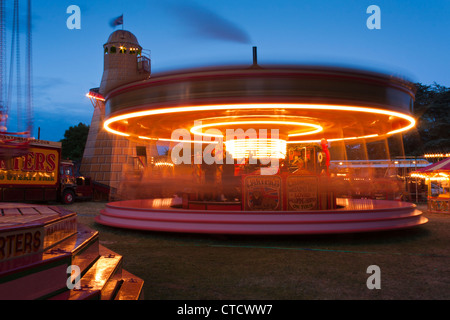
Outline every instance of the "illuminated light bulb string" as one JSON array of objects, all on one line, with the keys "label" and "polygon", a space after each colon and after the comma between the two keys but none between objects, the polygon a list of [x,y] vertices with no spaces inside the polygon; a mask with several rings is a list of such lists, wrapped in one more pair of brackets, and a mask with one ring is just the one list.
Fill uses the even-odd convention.
[{"label": "illuminated light bulb string", "polygon": [[225,142],[227,151],[231,154],[234,159],[251,158],[257,159],[272,158],[284,159],[286,154],[287,147],[286,141],[281,139],[241,139],[229,140]]},{"label": "illuminated light bulb string", "polygon": [[[198,125],[194,125],[189,131],[195,135],[200,135],[204,137],[224,139],[224,135],[219,131],[209,130],[202,132],[201,130],[207,128],[216,128],[226,126],[234,127],[256,125],[265,125],[269,126],[284,125],[289,125],[307,127],[309,130],[288,134],[289,141],[281,139],[276,143],[271,142],[263,146],[260,142],[259,147],[261,154],[285,154],[285,144],[316,143],[321,143],[321,139],[297,139],[296,136],[305,136],[323,132],[323,136],[330,142],[341,141],[355,141],[365,139],[375,139],[409,130],[414,127],[416,122],[413,117],[397,112],[369,107],[365,107],[338,105],[330,105],[312,104],[261,103],[257,104],[238,104],[191,106],[155,109],[128,113],[112,117],[108,119],[104,122],[104,127],[107,131],[118,135],[145,140],[191,143],[219,143],[216,141],[195,140],[172,139],[168,137],[152,136],[146,136],[141,133],[135,136],[126,131],[126,127],[120,128],[121,124],[131,119],[144,118],[151,119],[163,115],[171,115],[184,114],[189,115],[196,114],[200,114],[204,111],[215,110],[246,110],[250,111],[259,110],[266,110],[270,111],[282,108],[297,111],[320,110],[338,112],[353,112],[365,114],[372,114],[389,116],[406,122],[402,127],[380,134],[375,133],[358,136],[346,136],[338,138],[327,138],[327,134],[323,127],[318,124],[295,121],[274,120],[242,121],[238,121],[218,122]],[[239,141],[231,142],[228,139],[225,143],[229,149],[241,154],[244,152],[248,155],[248,151],[242,151],[252,143]],[[271,115],[260,115],[262,117]]]}]

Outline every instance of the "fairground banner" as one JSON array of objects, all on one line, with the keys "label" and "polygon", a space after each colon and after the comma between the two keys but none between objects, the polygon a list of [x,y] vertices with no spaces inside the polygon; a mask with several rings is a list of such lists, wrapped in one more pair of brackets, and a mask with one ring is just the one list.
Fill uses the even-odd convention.
[{"label": "fairground banner", "polygon": [[53,185],[57,183],[58,174],[59,152],[57,149],[38,148],[30,148],[25,155],[8,160],[0,160],[0,185],[20,185],[24,184],[31,185]]}]

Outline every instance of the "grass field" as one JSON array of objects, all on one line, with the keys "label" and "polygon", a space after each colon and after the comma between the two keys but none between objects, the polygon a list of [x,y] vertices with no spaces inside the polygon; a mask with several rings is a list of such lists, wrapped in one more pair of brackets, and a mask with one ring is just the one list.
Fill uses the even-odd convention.
[{"label": "grass field", "polygon": [[[99,231],[101,244],[124,256],[124,268],[144,280],[144,298],[151,300],[214,300],[218,299],[235,300],[287,300],[370,299],[385,300],[396,299],[407,300],[450,299],[450,215],[428,213],[425,206],[419,206],[430,221],[425,225],[409,229],[375,233],[310,236],[225,236],[147,232],[112,228],[95,223],[94,218],[106,204],[98,202],[78,202],[69,206],[62,206],[77,213],[79,222]],[[381,289],[368,289],[366,283],[369,276],[366,269],[371,265],[378,265],[381,271]]]}]

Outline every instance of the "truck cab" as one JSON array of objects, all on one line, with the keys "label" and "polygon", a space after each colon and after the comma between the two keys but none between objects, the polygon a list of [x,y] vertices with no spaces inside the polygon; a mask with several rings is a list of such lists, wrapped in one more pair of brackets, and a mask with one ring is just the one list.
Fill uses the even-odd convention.
[{"label": "truck cab", "polygon": [[90,177],[89,177],[80,176],[76,178],[76,198],[82,200],[88,200],[93,199],[94,189],[93,182]]},{"label": "truck cab", "polygon": [[74,173],[74,165],[72,161],[67,160],[61,161],[60,168],[60,187],[61,201],[65,204],[71,204],[75,201],[76,191],[76,181]]},{"label": "truck cab", "polygon": [[93,187],[91,179],[92,178],[80,176],[75,175],[75,170],[73,162],[69,160],[65,160],[61,161],[60,172],[61,197],[61,201],[65,204],[71,204],[77,199],[81,200],[85,200],[92,199],[93,193]]},{"label": "truck cab", "polygon": [[61,161],[60,171],[61,201],[65,204],[72,204],[76,200],[103,200],[108,197],[109,191],[109,187],[92,180],[91,178],[75,174],[75,170],[74,163],[69,160]]}]

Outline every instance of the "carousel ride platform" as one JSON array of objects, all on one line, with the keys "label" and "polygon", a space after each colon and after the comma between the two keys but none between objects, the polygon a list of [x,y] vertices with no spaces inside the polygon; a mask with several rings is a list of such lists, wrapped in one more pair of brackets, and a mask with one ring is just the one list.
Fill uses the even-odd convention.
[{"label": "carousel ride platform", "polygon": [[119,228],[166,232],[224,234],[257,234],[261,235],[300,234],[322,234],[353,233],[383,231],[415,227],[425,224],[428,220],[414,204],[405,202],[384,200],[358,199],[351,199],[337,198],[337,209],[320,210],[288,211],[284,210],[274,211],[252,211],[238,210],[234,207],[228,208],[229,204],[224,203],[222,209],[215,203],[210,203],[213,207],[196,207],[183,209],[181,198],[166,198],[164,199],[151,199],[127,200],[108,203],[96,218],[96,222],[105,225]]},{"label": "carousel ride platform", "polygon": [[[143,298],[143,280],[123,269],[123,257],[99,244],[99,233],[77,222],[77,213],[53,206],[11,203],[0,203],[0,300],[30,300],[34,299],[53,300],[135,300]],[[72,281],[69,266],[77,266],[76,272]]]}]

